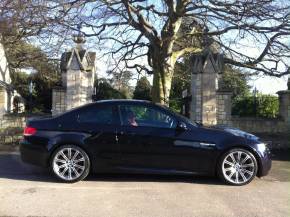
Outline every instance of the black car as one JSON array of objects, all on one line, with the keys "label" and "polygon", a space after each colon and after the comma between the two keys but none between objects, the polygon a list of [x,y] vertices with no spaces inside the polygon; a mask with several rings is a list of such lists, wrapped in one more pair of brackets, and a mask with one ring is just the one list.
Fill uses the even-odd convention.
[{"label": "black car", "polygon": [[108,172],[175,174],[197,174],[218,175],[224,182],[234,185],[243,185],[252,181],[257,174],[258,178],[267,174],[271,167],[270,153],[266,145],[255,136],[233,128],[207,127],[194,123],[162,106],[147,101],[129,100],[105,100],[85,105],[52,118],[29,120],[24,131],[24,138],[21,144],[21,156],[23,161],[50,168],[58,179],[67,182],[74,182],[84,179],[91,172]]}]

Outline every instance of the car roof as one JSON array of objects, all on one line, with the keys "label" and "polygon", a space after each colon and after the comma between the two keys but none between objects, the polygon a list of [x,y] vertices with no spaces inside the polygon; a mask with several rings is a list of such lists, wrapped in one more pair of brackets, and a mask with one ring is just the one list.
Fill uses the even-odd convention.
[{"label": "car roof", "polygon": [[130,104],[135,105],[133,104],[146,105],[153,106],[163,110],[166,110],[168,112],[173,113],[167,106],[147,100],[128,99],[111,99],[109,100],[99,100],[92,103],[91,104],[124,104]]},{"label": "car roof", "polygon": [[100,103],[137,103],[152,104],[156,104],[151,101],[145,100],[128,99],[111,99],[109,100],[100,100],[93,102],[97,104]]},{"label": "car roof", "polygon": [[[112,99],[108,100],[100,100],[93,102],[85,104],[75,108],[73,108],[69,110],[64,112],[63,114],[66,113],[74,112],[79,110],[82,109],[90,107],[94,105],[103,104],[119,104],[126,103],[139,104],[156,105],[158,105],[150,101],[143,100],[127,99]],[[56,116],[58,116],[57,114]]]},{"label": "car roof", "polygon": [[170,110],[170,108],[164,105],[157,103],[155,103],[151,101],[145,100],[127,99],[111,99],[109,100],[99,100],[92,103],[90,104],[113,104],[117,105],[126,104],[133,104],[131,105],[137,104],[142,105],[147,105],[155,107],[163,110],[172,114],[174,114],[174,112]]},{"label": "car roof", "polygon": [[150,103],[154,103],[148,100],[131,99],[106,99],[104,100],[99,100],[95,102],[98,103],[104,103],[109,102],[107,103],[114,102],[139,102]]}]

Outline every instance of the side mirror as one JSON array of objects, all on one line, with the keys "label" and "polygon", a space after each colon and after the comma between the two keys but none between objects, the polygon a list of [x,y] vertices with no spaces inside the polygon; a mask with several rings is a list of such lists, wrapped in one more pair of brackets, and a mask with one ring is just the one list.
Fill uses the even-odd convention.
[{"label": "side mirror", "polygon": [[176,130],[183,131],[189,130],[188,129],[188,128],[186,124],[186,123],[179,121],[177,125]]}]

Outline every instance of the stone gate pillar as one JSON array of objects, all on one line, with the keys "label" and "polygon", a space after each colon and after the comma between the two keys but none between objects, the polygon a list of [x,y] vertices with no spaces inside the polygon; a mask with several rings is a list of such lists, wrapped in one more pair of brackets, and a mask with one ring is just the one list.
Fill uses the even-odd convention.
[{"label": "stone gate pillar", "polygon": [[79,34],[74,36],[73,40],[75,43],[75,47],[68,51],[62,54],[60,68],[61,66],[62,80],[62,87],[60,87],[53,89],[52,112],[54,114],[60,113],[67,110],[92,102],[92,97],[94,93],[94,78],[96,69],[95,64],[96,53],[87,51],[83,46],[85,39],[83,35],[79,31]]},{"label": "stone gate pillar", "polygon": [[218,74],[222,72],[223,64],[223,59],[222,55],[218,54],[214,54],[210,51],[192,57],[192,62],[193,66],[191,88],[192,101],[191,104],[191,119],[202,123],[206,125],[213,125],[217,124],[217,100],[218,78]]},{"label": "stone gate pillar", "polygon": [[290,90],[283,90],[285,91],[280,91],[276,93],[279,95],[279,114],[282,119],[287,122],[290,127]]}]

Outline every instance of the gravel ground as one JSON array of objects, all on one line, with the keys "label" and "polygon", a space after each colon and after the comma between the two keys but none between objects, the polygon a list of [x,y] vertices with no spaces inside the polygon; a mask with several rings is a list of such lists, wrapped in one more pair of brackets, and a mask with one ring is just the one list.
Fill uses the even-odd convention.
[{"label": "gravel ground", "polygon": [[176,176],[120,175],[92,175],[84,181],[73,184],[58,183],[49,172],[43,169],[22,163],[18,153],[2,153],[0,155],[0,216],[17,216],[44,217],[59,216],[72,217],[92,216],[97,217],[118,216],[125,217],[129,216],[172,217],[210,216],[214,217],[225,216],[233,216],[238,217],[249,216],[253,217],[257,216],[286,217],[290,216],[290,152],[279,153],[274,156],[273,167],[269,175],[261,179],[257,178],[249,185],[238,187],[223,185],[218,179],[209,177]]}]

